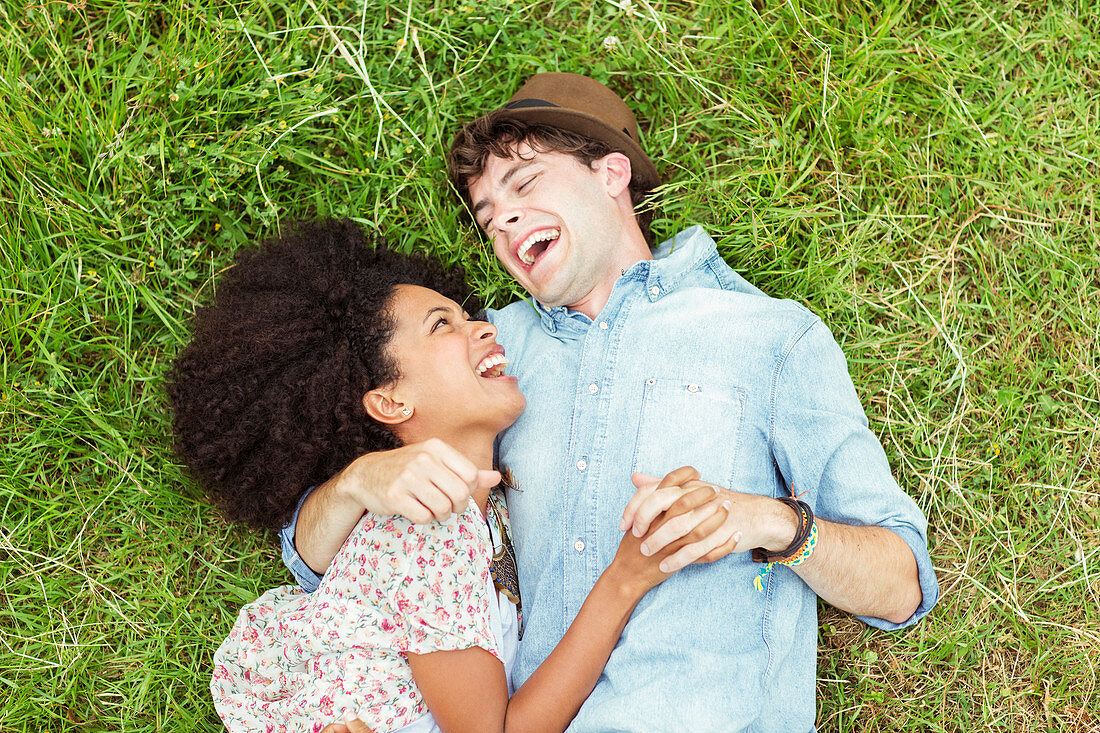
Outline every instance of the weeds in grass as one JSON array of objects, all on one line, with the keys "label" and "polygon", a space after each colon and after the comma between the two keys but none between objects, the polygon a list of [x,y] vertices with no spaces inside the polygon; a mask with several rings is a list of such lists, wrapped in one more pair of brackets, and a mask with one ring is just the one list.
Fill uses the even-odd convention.
[{"label": "weeds in grass", "polygon": [[171,457],[161,375],[187,335],[186,319],[236,251],[298,217],[348,216],[394,240],[466,268],[492,305],[519,295],[470,228],[444,182],[443,154],[458,123],[500,103],[530,74],[548,69],[589,73],[623,92],[642,120],[645,142],[668,180],[654,229],[665,236],[694,221],[706,224],[729,262],[769,293],[802,301],[825,319],[845,349],[858,390],[904,488],[927,510],[944,599],[924,623],[899,635],[875,632],[832,610],[822,612],[818,724],[822,731],[1100,731],[1100,486],[1098,480],[1100,284],[1095,201],[1100,173],[1100,29],[1090,3],[811,0],[780,3],[489,0],[475,4],[249,0],[233,3],[0,3],[0,318],[0,583],[0,730],[216,730],[207,691],[210,657],[241,603],[285,579],[273,540],[222,522]]}]

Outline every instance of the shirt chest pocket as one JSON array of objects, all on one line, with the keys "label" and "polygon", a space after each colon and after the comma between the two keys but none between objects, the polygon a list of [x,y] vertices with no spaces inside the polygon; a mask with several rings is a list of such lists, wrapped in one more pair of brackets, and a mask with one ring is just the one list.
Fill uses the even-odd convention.
[{"label": "shirt chest pocket", "polygon": [[695,467],[703,479],[724,487],[731,487],[744,410],[745,391],[739,388],[677,379],[650,378],[645,381],[631,470],[661,477],[680,466],[689,465]]}]

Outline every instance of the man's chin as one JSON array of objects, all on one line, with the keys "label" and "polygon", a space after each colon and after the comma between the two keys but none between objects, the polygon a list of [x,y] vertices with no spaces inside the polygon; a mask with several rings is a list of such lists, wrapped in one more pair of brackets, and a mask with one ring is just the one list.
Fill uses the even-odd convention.
[{"label": "man's chin", "polygon": [[513,276],[535,300],[548,307],[566,306],[571,302],[570,283],[560,270],[553,267],[558,263],[546,262],[538,262],[533,269],[522,273],[523,277],[517,277],[515,272]]},{"label": "man's chin", "polygon": [[568,307],[570,301],[566,298],[560,297],[552,297],[548,298],[541,295],[532,293],[533,297],[544,306],[548,308],[553,308],[565,306]]},{"label": "man's chin", "polygon": [[550,308],[569,305],[570,301],[568,292],[564,292],[562,289],[555,287],[552,283],[548,283],[544,286],[539,286],[533,283],[526,283],[525,288],[537,301],[545,306]]}]

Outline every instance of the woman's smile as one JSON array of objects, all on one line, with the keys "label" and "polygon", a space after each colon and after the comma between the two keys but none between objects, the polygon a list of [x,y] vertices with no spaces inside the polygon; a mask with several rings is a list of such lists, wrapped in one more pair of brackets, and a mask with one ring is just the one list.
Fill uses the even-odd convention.
[{"label": "woman's smile", "polygon": [[515,421],[526,404],[515,377],[506,373],[507,361],[504,348],[496,342],[496,328],[488,322],[471,319],[458,304],[432,290],[411,285],[399,285],[395,290],[391,308],[397,324],[388,349],[400,366],[400,377],[390,389],[392,399],[413,411],[410,420],[396,428],[406,442],[414,440],[421,431],[446,440],[465,443],[475,439],[491,444],[493,436]]}]

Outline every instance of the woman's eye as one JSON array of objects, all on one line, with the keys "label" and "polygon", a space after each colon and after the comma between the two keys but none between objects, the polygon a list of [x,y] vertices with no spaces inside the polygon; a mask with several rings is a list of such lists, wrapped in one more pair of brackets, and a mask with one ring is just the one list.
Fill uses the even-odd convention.
[{"label": "woman's eye", "polygon": [[440,317],[433,325],[429,333],[434,333],[440,326],[448,324],[448,319],[445,317]]},{"label": "woman's eye", "polygon": [[535,180],[535,176],[532,176],[523,180],[520,184],[517,189],[518,191],[522,191],[526,188]]}]

